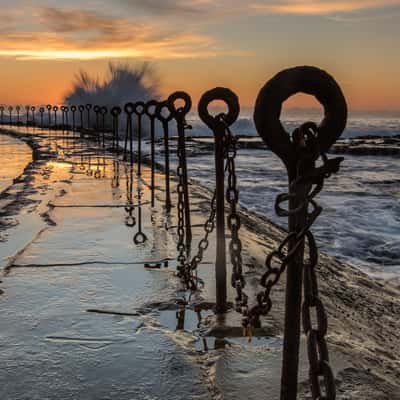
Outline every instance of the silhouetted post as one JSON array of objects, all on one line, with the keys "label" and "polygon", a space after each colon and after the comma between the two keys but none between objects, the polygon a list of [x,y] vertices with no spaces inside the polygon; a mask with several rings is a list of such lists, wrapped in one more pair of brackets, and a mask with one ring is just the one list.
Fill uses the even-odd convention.
[{"label": "silhouetted post", "polygon": [[56,130],[57,128],[57,116],[58,106],[53,106],[54,116],[54,124]]},{"label": "silhouetted post", "polygon": [[[198,107],[198,112],[201,119],[214,133],[215,147],[216,194],[216,213],[217,237],[216,260],[216,313],[222,313],[226,312],[227,308],[226,298],[227,294],[226,277],[226,259],[225,236],[225,213],[224,164],[224,139],[227,128],[236,121],[240,110],[238,98],[233,92],[225,88],[216,88],[205,93],[201,98]],[[225,102],[228,108],[227,114],[222,113],[216,116],[210,115],[208,108],[211,102],[220,100]]]},{"label": "silhouetted post", "polygon": [[8,107],[9,115],[9,124],[12,125],[12,115],[13,107],[11,106]]},{"label": "silhouetted post", "polygon": [[75,116],[77,109],[78,108],[74,105],[72,105],[70,109],[71,109],[72,115],[72,129],[75,137],[76,122],[76,118]]},{"label": "silhouetted post", "polygon": [[84,112],[85,108],[84,105],[80,105],[79,104],[78,109],[80,113],[80,130],[82,131],[84,128]]},{"label": "silhouetted post", "polygon": [[115,106],[110,110],[113,119],[112,146],[113,150],[115,150],[119,155],[119,146],[118,142],[119,136],[119,115],[121,114],[122,110],[119,106]]},{"label": "silhouetted post", "polygon": [[[186,242],[186,246],[189,250],[191,244],[192,238],[189,189],[187,168],[185,136],[185,129],[191,129],[191,126],[187,124],[186,119],[187,114],[190,112],[192,105],[191,97],[185,92],[180,91],[174,93],[169,96],[168,101],[170,111],[175,119],[177,124],[178,140],[178,144],[177,149],[179,162],[178,169],[178,175],[181,174],[183,188],[184,208],[185,226]],[[175,104],[179,101],[183,101],[184,105],[180,108]]]},{"label": "silhouetted post", "polygon": [[91,121],[90,117],[91,113],[90,112],[92,108],[92,104],[86,104],[85,107],[87,111],[87,127],[88,131],[90,129]]},{"label": "silhouetted post", "polygon": [[108,111],[107,107],[103,106],[102,106],[100,110],[100,113],[102,117],[102,146],[104,149],[105,145],[105,117]]},{"label": "silhouetted post", "polygon": [[132,115],[134,112],[134,103],[130,102],[126,104],[125,103],[124,110],[126,114],[126,130],[125,134],[124,153],[124,158],[123,158],[126,162],[127,158],[127,151],[128,142],[129,140],[130,160],[131,167],[133,164],[133,128]]},{"label": "silhouetted post", "polygon": [[151,206],[154,207],[155,201],[155,129],[156,109],[158,102],[154,100],[150,100],[152,101],[147,102],[145,108],[145,112],[149,119],[150,123],[150,133],[151,155]]},{"label": "silhouetted post", "polygon": [[32,123],[34,127],[36,125],[35,114],[36,107],[34,106],[31,107],[32,117]]},{"label": "silhouetted post", "polygon": [[25,106],[26,114],[26,124],[28,127],[29,121],[29,116],[30,106],[28,105]]},{"label": "silhouetted post", "polygon": [[17,116],[17,125],[20,125],[20,112],[21,108],[18,104],[18,106],[16,106]]},{"label": "silhouetted post", "polygon": [[39,109],[40,115],[40,127],[43,128],[44,123],[43,119],[43,115],[45,111],[45,108],[44,107],[40,107]]},{"label": "silhouetted post", "polygon": [[[325,72],[313,67],[298,67],[282,71],[269,81],[261,90],[258,96],[255,108],[254,119],[258,132],[271,150],[281,158],[287,169],[289,181],[289,194],[280,201],[289,200],[289,210],[281,210],[277,201],[276,208],[279,216],[288,216],[289,234],[288,238],[287,265],[284,341],[281,386],[281,400],[296,400],[297,396],[299,354],[300,336],[300,324],[305,240],[301,234],[310,222],[307,208],[311,182],[303,177],[310,176],[315,168],[315,161],[321,154],[326,152],[341,134],[346,124],[347,114],[347,106],[343,95],[339,87],[332,77]],[[307,126],[317,126],[312,123],[307,123],[295,130],[292,137],[286,132],[279,119],[283,102],[299,91],[316,97],[325,108],[325,118],[317,129],[316,135],[309,132]],[[316,396],[313,392],[313,399],[321,398],[335,400],[332,396],[324,397]],[[316,378],[310,375],[310,379]]]},{"label": "silhouetted post", "polygon": [[93,108],[93,109],[95,113],[95,127],[94,129],[96,134],[98,146],[101,142],[99,129],[100,127],[99,122],[100,106],[96,105]]},{"label": "silhouetted post", "polygon": [[140,101],[135,103],[135,111],[134,111],[137,117],[137,129],[138,151],[138,167],[137,174],[140,178],[141,174],[142,152],[141,148],[142,140],[142,118],[145,112],[145,103]]},{"label": "silhouetted post", "polygon": [[69,107],[67,106],[64,107],[65,117],[65,128],[68,132],[69,130]]},{"label": "silhouetted post", "polygon": [[51,122],[51,113],[52,107],[49,103],[46,107],[46,108],[48,112],[48,124],[50,130]]},{"label": "silhouetted post", "polygon": [[[169,149],[169,122],[172,120],[173,116],[168,107],[168,101],[164,101],[157,104],[156,113],[157,119],[161,122],[163,127],[164,141],[165,175],[165,189],[166,193],[165,198],[165,204],[166,210],[169,214],[172,206],[171,204],[170,185],[170,172]],[[166,115],[162,114],[166,110]]]}]

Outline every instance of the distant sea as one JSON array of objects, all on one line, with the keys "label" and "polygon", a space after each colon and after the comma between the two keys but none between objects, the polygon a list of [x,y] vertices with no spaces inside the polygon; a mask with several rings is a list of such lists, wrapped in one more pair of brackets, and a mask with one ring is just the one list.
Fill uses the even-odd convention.
[{"label": "distant sea", "polygon": [[[318,202],[323,206],[324,210],[313,228],[322,250],[373,274],[386,278],[400,277],[400,160],[398,156],[359,156],[344,154],[345,159],[339,173],[327,180],[323,191],[318,197]],[[274,210],[274,202],[276,195],[287,190],[286,172],[280,159],[269,151],[257,149],[242,149],[238,151],[237,170],[241,204],[257,213],[261,214],[281,225],[286,227],[286,219],[276,217]],[[392,136],[400,134],[400,112],[398,113],[350,113],[347,128],[342,138],[350,138],[367,135]],[[210,152],[201,152],[194,149],[188,162],[190,176],[210,188],[214,187],[213,157]],[[291,131],[305,121],[319,121],[322,114],[318,111],[290,110],[282,118],[287,129]],[[251,111],[244,110],[241,117],[232,128],[233,133],[243,135],[257,135],[251,116]],[[188,118],[194,129],[188,135],[210,135],[210,131],[195,118]]]},{"label": "distant sea", "polygon": [[[349,138],[368,135],[387,136],[400,135],[400,112],[384,112],[380,111],[374,112],[351,112],[350,110],[349,114],[347,127],[342,137]],[[311,109],[308,110],[294,109],[283,110],[281,118],[283,124],[289,132],[303,123],[309,121],[319,122],[323,117],[322,111]],[[246,108],[241,110],[240,116],[231,129],[237,134],[255,136],[257,133],[253,120],[253,109]],[[203,125],[196,115],[190,114],[187,120],[192,124],[193,128],[190,134],[197,136],[206,136],[210,135],[209,129]]]}]

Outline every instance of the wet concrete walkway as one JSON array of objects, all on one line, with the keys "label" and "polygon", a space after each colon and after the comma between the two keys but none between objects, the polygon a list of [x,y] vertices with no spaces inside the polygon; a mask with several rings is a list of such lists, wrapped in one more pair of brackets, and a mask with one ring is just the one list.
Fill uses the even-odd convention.
[{"label": "wet concrete walkway", "polygon": [[[273,312],[263,323],[264,331],[250,343],[241,337],[240,318],[233,310],[222,318],[216,318],[211,311],[203,311],[200,318],[192,309],[194,303],[215,301],[214,263],[215,255],[214,236],[198,273],[205,282],[204,290],[192,296],[184,321],[177,319],[178,299],[189,298],[175,274],[176,240],[175,208],[169,217],[164,210],[163,173],[157,172],[156,207],[150,208],[150,171],[146,166],[140,179],[136,175],[136,170],[106,151],[99,151],[93,143],[39,130],[23,130],[17,134],[35,147],[35,159],[11,190],[0,199],[2,210],[2,233],[6,239],[0,250],[5,274],[0,285],[4,292],[0,297],[0,398],[13,400],[76,399],[88,400],[167,399],[279,399],[284,293],[284,280],[273,292]],[[396,387],[384,379],[376,392],[377,378],[371,369],[372,362],[366,347],[379,342],[384,348],[394,341],[396,304],[387,305],[393,294],[372,283],[362,274],[321,256],[321,290],[331,323],[329,342],[332,364],[338,375],[338,398],[366,399],[365,394],[395,393]],[[242,236],[248,293],[253,299],[260,271],[250,265],[261,266],[267,253],[274,248],[283,235],[282,230],[264,220],[244,214]],[[191,185],[194,250],[203,234],[202,226],[209,210],[210,193],[197,185]],[[394,327],[381,339],[381,313],[372,309],[366,318],[352,312],[354,303],[369,298],[386,306],[385,326]],[[303,340],[300,373],[300,398],[308,398],[308,364]],[[379,353],[388,376],[395,376],[395,364],[387,354]],[[142,230],[148,239],[142,244],[134,244],[140,212],[142,219]],[[161,263],[160,269],[144,269],[144,263]],[[228,284],[228,300],[233,301],[234,293]],[[173,204],[177,203],[173,181]],[[397,398],[373,396],[368,398]]]},{"label": "wet concrete walkway", "polygon": [[[38,231],[32,240],[9,261],[2,287],[4,291],[1,301],[0,355],[3,366],[0,376],[0,397],[10,399],[202,399],[221,398],[240,399],[243,393],[259,392],[263,389],[277,393],[281,339],[273,336],[248,345],[244,339],[238,337],[240,319],[234,319],[237,326],[232,339],[203,336],[213,319],[211,311],[203,311],[201,323],[196,313],[187,309],[183,330],[177,329],[177,299],[188,297],[175,274],[176,234],[174,212],[169,217],[164,210],[163,174],[156,175],[158,185],[155,208],[150,208],[150,170],[146,166],[140,179],[129,164],[116,160],[113,155],[96,149],[86,142],[44,137],[38,141],[43,146],[41,151],[54,156],[32,168],[29,196],[46,198],[30,205],[30,214],[40,212],[46,226]],[[202,265],[201,276],[206,280],[206,288],[196,300],[212,302],[214,298],[214,247],[212,243]],[[204,234],[201,226],[204,216],[201,207],[207,204],[202,198],[193,201],[194,244]],[[139,212],[142,220],[142,232],[148,237],[144,244],[134,244],[134,238],[138,233]],[[259,380],[267,364],[272,369],[269,381]],[[161,269],[144,269],[144,263],[161,264]],[[260,352],[260,345],[267,351]]]}]

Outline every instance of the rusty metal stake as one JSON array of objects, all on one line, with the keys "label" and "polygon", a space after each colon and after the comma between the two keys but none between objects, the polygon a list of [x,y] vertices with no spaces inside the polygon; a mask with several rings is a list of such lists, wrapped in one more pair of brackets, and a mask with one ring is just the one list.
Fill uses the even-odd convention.
[{"label": "rusty metal stake", "polygon": [[[192,105],[191,97],[186,92],[176,92],[169,96],[168,100],[170,111],[173,115],[177,123],[178,141],[178,158],[180,159],[180,163],[179,167],[182,168],[183,191],[184,201],[185,230],[186,242],[186,248],[190,249],[192,239],[192,235],[190,209],[190,202],[188,178],[186,157],[185,132],[186,129],[191,129],[191,126],[187,125],[186,121],[186,117],[190,110]],[[183,107],[176,107],[175,103],[180,100],[184,102]]]},{"label": "rusty metal stake", "polygon": [[141,148],[142,136],[142,118],[145,112],[145,106],[144,102],[135,102],[135,113],[137,117],[137,121],[138,125],[137,124],[138,140],[138,158],[137,160],[138,166],[137,174],[140,178],[141,174],[142,154]]},{"label": "rusty metal stake", "polygon": [[[201,98],[198,107],[198,112],[201,119],[214,133],[215,147],[216,196],[216,232],[217,236],[216,255],[216,314],[227,312],[227,288],[226,265],[225,228],[225,191],[224,187],[225,173],[224,162],[225,152],[224,139],[226,130],[238,117],[240,108],[237,96],[231,90],[224,88],[216,88],[205,93]],[[220,114],[216,116],[211,116],[208,110],[210,103],[219,100],[225,102],[228,108],[228,112]]]},{"label": "rusty metal stake", "polygon": [[[163,101],[158,104],[156,108],[156,114],[157,118],[161,121],[163,127],[164,139],[165,166],[165,189],[166,193],[165,198],[165,207],[167,212],[169,213],[171,209],[170,180],[170,173],[169,150],[169,122],[172,120],[173,116],[169,109],[167,101]],[[167,116],[163,115],[163,110],[167,110],[168,114]]]},{"label": "rusty metal stake", "polygon": [[[270,80],[261,90],[257,98],[254,115],[255,124],[260,135],[272,151],[281,158],[287,169],[289,180],[289,194],[279,201],[289,201],[289,211],[281,210],[278,200],[275,207],[279,216],[288,216],[289,234],[287,238],[289,241],[287,253],[279,256],[282,263],[279,274],[283,272],[285,263],[287,271],[284,340],[281,382],[281,400],[297,400],[297,394],[300,339],[300,324],[305,241],[304,237],[307,224],[311,223],[307,208],[309,203],[311,186],[310,179],[303,179],[308,173],[310,177],[315,169],[315,160],[322,154],[326,152],[342,133],[345,127],[347,118],[347,106],[342,91],[333,78],[324,71],[314,67],[304,66],[282,71]],[[282,105],[285,100],[299,92],[315,96],[325,109],[325,116],[319,127],[312,123],[305,124],[294,132],[292,136],[285,130],[279,118],[281,113]],[[306,125],[316,126],[317,133],[313,150],[310,152],[307,136],[303,132]],[[328,400],[335,400],[332,396],[324,397]],[[313,393],[313,399],[322,398]],[[291,184],[297,179],[296,185]],[[268,297],[270,306],[272,300]],[[309,376],[311,380],[316,377]]]},{"label": "rusty metal stake", "polygon": [[148,117],[150,121],[150,131],[151,153],[151,206],[154,207],[155,203],[155,120],[156,116],[155,113],[158,102],[154,100],[150,100],[145,106],[145,112]]}]

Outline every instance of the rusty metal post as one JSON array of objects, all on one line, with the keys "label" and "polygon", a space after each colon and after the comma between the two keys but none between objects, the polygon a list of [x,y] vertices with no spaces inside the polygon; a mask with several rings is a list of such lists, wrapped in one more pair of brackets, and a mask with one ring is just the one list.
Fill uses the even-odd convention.
[{"label": "rusty metal post", "polygon": [[67,106],[64,107],[65,119],[65,128],[68,132],[69,130],[69,107]]},{"label": "rusty metal post", "polygon": [[54,126],[56,130],[57,128],[57,116],[58,106],[53,106],[54,116]]},{"label": "rusty metal post", "polygon": [[134,112],[134,105],[132,102],[128,102],[130,103],[125,104],[124,109],[126,116],[126,130],[125,135],[124,150],[124,154],[123,158],[125,162],[127,160],[128,142],[129,141],[130,163],[131,167],[133,164],[133,134],[132,115]]},{"label": "rusty metal post", "polygon": [[[167,100],[157,104],[156,113],[157,119],[162,122],[164,137],[165,169],[165,189],[166,193],[165,198],[165,207],[167,212],[169,213],[172,207],[171,203],[170,186],[170,171],[169,148],[169,122],[172,120],[173,116],[169,109]],[[163,110],[167,110],[168,115],[163,115]]]},{"label": "rusty metal post", "polygon": [[28,105],[25,106],[26,114],[26,124],[28,127],[29,121],[29,116],[30,106]]},{"label": "rusty metal post", "polygon": [[119,136],[118,138],[119,132],[119,115],[121,114],[122,110],[119,106],[116,106],[112,108],[110,112],[112,116],[113,120],[112,144],[112,148],[119,154],[119,146],[118,142]]},{"label": "rusty metal post", "polygon": [[[305,66],[284,70],[271,79],[261,90],[257,99],[254,115],[255,124],[260,135],[271,150],[281,158],[287,169],[289,180],[289,194],[284,198],[290,202],[288,211],[279,211],[279,216],[288,215],[289,239],[286,266],[287,271],[284,340],[281,382],[281,400],[296,400],[297,396],[301,310],[303,267],[304,263],[304,236],[298,236],[308,222],[308,212],[307,207],[310,188],[310,182],[291,184],[297,179],[313,170],[316,158],[322,153],[326,152],[342,133],[346,125],[347,113],[347,108],[345,100],[340,88],[331,76],[318,68]],[[292,137],[285,130],[279,119],[283,102],[293,95],[300,92],[315,96],[325,109],[325,117],[317,129],[316,146],[318,153],[317,157],[308,155],[307,141],[296,130]]]},{"label": "rusty metal post", "polygon": [[48,112],[48,126],[50,130],[51,122],[51,113],[52,107],[49,103],[47,106],[46,104],[46,108]]},{"label": "rusty metal post", "polygon": [[[186,155],[185,134],[185,129],[191,129],[191,126],[187,125],[186,121],[186,117],[192,106],[192,101],[189,95],[184,92],[176,92],[169,96],[168,100],[170,111],[173,115],[177,123],[178,141],[178,146],[177,144],[178,152],[179,164],[178,168],[181,168],[182,180],[183,186],[184,208],[185,229],[186,243],[187,250],[189,249],[192,241],[192,234],[190,210],[190,202]],[[180,100],[184,102],[183,107],[178,107],[174,104]]]},{"label": "rusty metal post", "polygon": [[[225,152],[224,139],[227,128],[237,119],[240,109],[238,98],[233,92],[225,88],[216,88],[205,93],[201,98],[198,107],[198,113],[203,122],[213,131],[215,143],[215,161],[216,183],[216,227],[217,231],[216,260],[216,314],[227,312],[227,289],[226,266],[225,227],[225,194],[224,183],[225,173],[224,162]],[[220,114],[216,116],[211,116],[208,109],[210,103],[219,100],[225,102],[228,108],[228,112]]]},{"label": "rusty metal post", "polygon": [[150,121],[150,127],[151,161],[151,185],[150,183],[151,189],[151,206],[154,207],[155,203],[155,121],[156,115],[155,113],[158,102],[154,100],[150,100],[152,101],[147,102],[145,106],[145,112],[148,117]]},{"label": "rusty metal post", "polygon": [[75,115],[77,110],[77,107],[74,105],[71,106],[72,118],[72,129],[74,137],[75,137],[76,123],[76,119]]},{"label": "rusty metal post", "polygon": [[87,128],[89,131],[91,122],[90,116],[91,114],[90,112],[92,108],[92,104],[86,104],[85,107],[87,111],[87,119],[88,119],[87,124]]},{"label": "rusty metal post", "polygon": [[102,117],[102,136],[101,138],[102,148],[105,148],[105,117],[108,112],[108,108],[106,106],[102,106],[100,109],[100,113]]},{"label": "rusty metal post", "polygon": [[138,151],[138,161],[137,159],[138,167],[137,174],[140,178],[141,174],[142,154],[141,146],[142,144],[142,118],[145,112],[145,103],[140,101],[135,103],[135,113],[137,117],[137,129]]},{"label": "rusty metal post", "polygon": [[[40,107],[39,111],[40,113],[40,127],[43,129],[44,124],[43,115],[45,111],[45,108],[44,107]],[[19,110],[18,113],[18,120],[17,124],[19,124]]]},{"label": "rusty metal post", "polygon": [[82,131],[84,128],[84,112],[85,108],[84,105],[80,105],[79,104],[78,109],[80,113],[80,130]]},{"label": "rusty metal post", "polygon": [[20,125],[20,112],[21,108],[18,104],[18,106],[16,106],[17,116],[17,125]]}]

